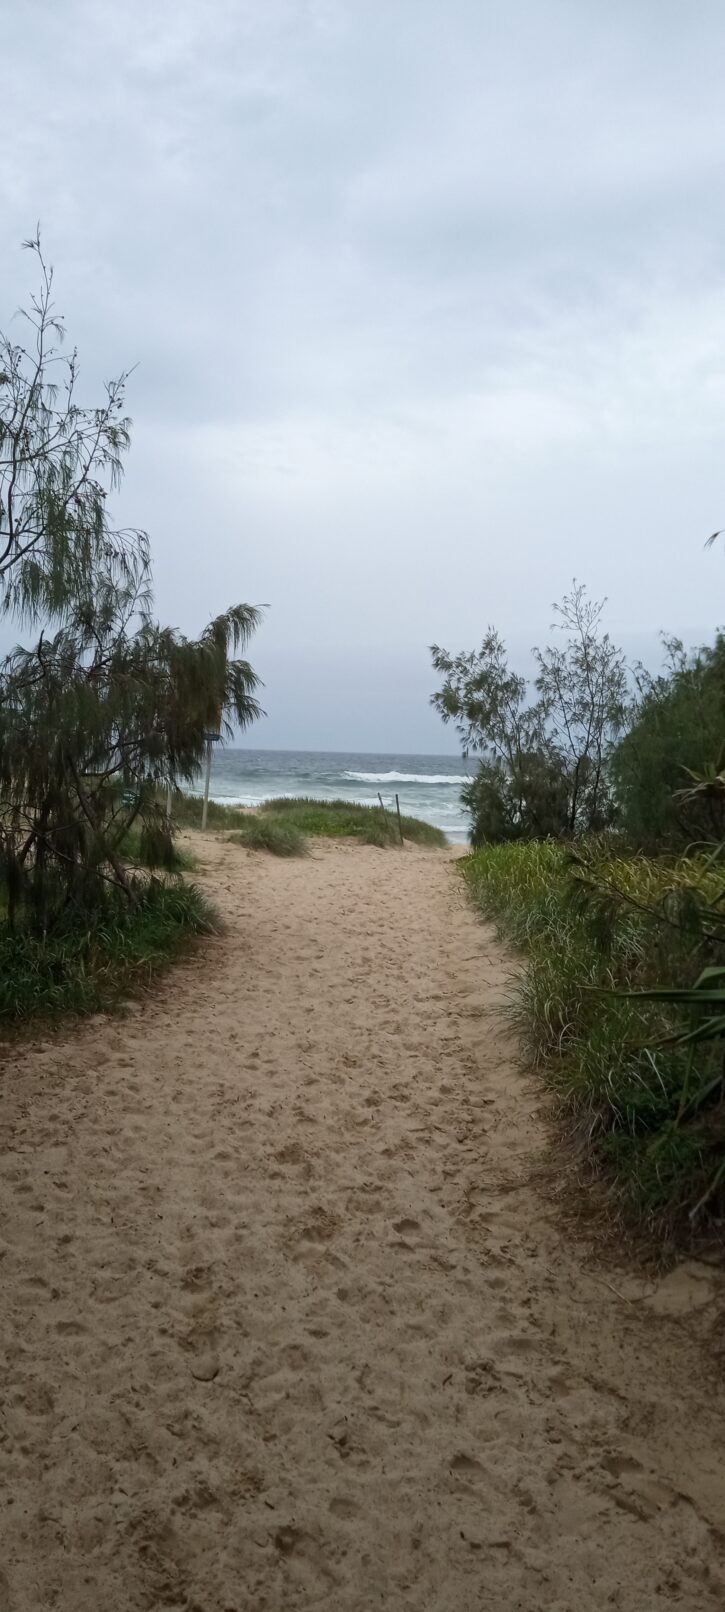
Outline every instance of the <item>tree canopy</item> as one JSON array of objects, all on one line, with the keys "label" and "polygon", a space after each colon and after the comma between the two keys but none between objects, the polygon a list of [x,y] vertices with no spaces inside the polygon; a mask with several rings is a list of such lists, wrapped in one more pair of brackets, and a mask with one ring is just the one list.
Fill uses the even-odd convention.
[{"label": "tree canopy", "polygon": [[[714,644],[689,654],[678,639],[665,639],[666,660],[664,670],[655,677],[639,668],[639,690],[629,728],[613,751],[612,768],[621,825],[628,838],[642,850],[683,849],[693,842],[725,839],[725,789],[715,781],[725,758],[725,637],[718,635]],[[710,788],[706,787],[708,771],[712,775]],[[702,788],[692,787],[699,778]]]},{"label": "tree canopy", "polygon": [[22,317],[32,336],[26,345],[0,337],[0,609],[40,635],[31,647],[18,647],[0,663],[0,866],[10,922],[21,912],[44,928],[73,906],[102,905],[114,892],[133,904],[139,887],[127,854],[133,831],[145,862],[165,866],[172,858],[171,830],[157,800],[160,781],[176,788],[193,780],[202,762],[208,731],[248,726],[260,713],[257,676],[243,654],[261,616],[255,608],[241,603],[220,614],[192,640],[153,619],[149,543],[143,531],[113,528],[108,495],[119,485],[131,427],[124,412],[125,374],[109,383],[100,406],[88,409],[77,401],[78,359],[60,352],[65,330],[52,304],[52,278],[36,238],[28,244],[40,266],[40,288]]},{"label": "tree canopy", "polygon": [[613,820],[614,804],[607,762],[615,739],[624,721],[627,685],[624,657],[601,627],[602,604],[590,601],[583,586],[575,583],[560,605],[555,606],[554,641],[533,652],[537,670],[531,698],[528,681],[509,667],[505,646],[497,631],[490,626],[478,650],[452,656],[438,645],[431,646],[433,665],[444,681],[431,700],[445,722],[455,723],[465,753],[480,755],[478,773],[464,792],[464,800],[472,814],[474,845],[490,840],[574,836],[604,828]]}]

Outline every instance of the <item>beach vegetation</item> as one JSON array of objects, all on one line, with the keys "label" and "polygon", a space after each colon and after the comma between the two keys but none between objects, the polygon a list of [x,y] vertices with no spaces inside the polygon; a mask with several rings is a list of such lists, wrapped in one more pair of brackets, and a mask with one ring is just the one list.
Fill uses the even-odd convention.
[{"label": "beach vegetation", "polygon": [[[725,1095],[721,1038],[702,1039],[697,1033],[713,1012],[707,1001],[707,983],[721,985],[720,975],[703,972],[725,966],[725,925],[721,915],[722,876],[707,856],[666,861],[631,854],[620,842],[606,837],[585,842],[573,852],[557,842],[486,846],[462,864],[473,900],[520,952],[508,1007],[527,1051],[555,1094],[558,1110],[568,1118],[585,1157],[599,1168],[609,1188],[608,1202],[664,1236],[717,1220],[725,1208]],[[681,983],[687,1001],[659,984],[663,979]],[[701,978],[701,1002],[694,1002],[690,981]]]},{"label": "beach vegetation", "polygon": [[[266,818],[277,818],[295,826],[303,835],[353,838],[364,844],[385,848],[401,844],[396,812],[376,804],[357,804],[343,799],[319,800],[303,797],[291,798],[281,797],[266,801],[259,811]],[[446,845],[446,837],[442,830],[418,818],[402,814],[400,822],[404,839],[416,844],[434,848]]]},{"label": "beach vegetation", "polygon": [[[172,818],[177,829],[201,830],[203,799],[197,794],[191,794],[179,789],[172,796]],[[225,830],[230,831],[244,826],[249,813],[246,808],[209,799],[207,806],[207,827],[209,831]],[[159,806],[163,797],[159,794]]]},{"label": "beach vegetation", "polygon": [[[238,813],[239,822],[229,840],[252,849],[263,849],[279,855],[301,855],[307,850],[307,838],[345,838],[383,849],[401,845],[397,814],[373,805],[359,805],[343,800],[321,800],[303,797],[277,797],[264,802],[253,812]],[[401,825],[405,841],[429,847],[443,847],[446,843],[444,832],[417,818],[401,815]],[[217,819],[217,827],[231,827],[233,808],[222,808],[223,816]]]},{"label": "beach vegetation", "polygon": [[615,801],[608,762],[616,739],[623,727],[627,710],[627,678],[624,658],[601,625],[603,603],[590,600],[584,587],[576,582],[555,610],[550,643],[533,651],[536,671],[532,690],[527,679],[510,667],[504,642],[494,627],[489,627],[478,649],[453,655],[438,645],[431,646],[433,665],[443,682],[431,701],[445,722],[455,724],[464,754],[479,756],[478,771],[461,795],[472,819],[472,843],[477,846],[493,842],[572,837],[602,831],[614,821]]},{"label": "beach vegetation", "polygon": [[[253,809],[209,799],[208,805],[207,828],[211,831],[227,831],[231,836],[241,835],[251,849],[251,829],[263,824],[266,832],[272,822],[306,837],[350,838],[382,848],[400,845],[400,836],[396,809],[375,804],[359,804],[342,799],[324,800],[308,797],[283,797],[269,798]],[[401,823],[404,839],[413,843],[434,848],[446,846],[447,840],[442,830],[418,818],[401,813]],[[199,796],[178,792],[173,798],[172,813],[176,826],[194,829],[201,828],[203,802]],[[258,847],[271,849],[271,845],[265,848],[259,838]]]},{"label": "beach vegetation", "polygon": [[479,652],[454,658],[435,648],[434,663],[445,679],[433,702],[445,718],[456,723],[463,744],[482,756],[480,769],[463,794],[473,822],[473,853],[463,867],[472,897],[521,953],[509,1006],[525,1047],[555,1093],[589,1160],[607,1177],[610,1203],[665,1232],[715,1223],[725,1210],[725,773],[725,639],[690,653],[676,640],[665,640],[664,668],[654,676],[640,666],[630,671],[600,625],[600,611],[577,586],[556,613],[564,638],[536,652],[533,696],[525,679],[510,671],[501,639],[490,629]]},{"label": "beach vegetation", "polygon": [[39,1020],[62,1013],[83,1014],[110,1011],[151,984],[156,975],[186,952],[193,938],[221,933],[219,916],[193,883],[155,880],[145,883],[132,910],[118,892],[109,887],[102,905],[96,905],[82,923],[77,910],[67,909],[56,925],[44,934],[26,925],[9,926],[0,920],[0,1021],[14,1026],[33,1025]]},{"label": "beach vegetation", "polygon": [[176,791],[196,779],[210,731],[243,729],[259,715],[258,680],[244,653],[259,620],[259,611],[245,604],[229,607],[191,640],[154,620],[150,552],[145,532],[114,527],[109,500],[119,485],[130,440],[123,374],[107,385],[101,402],[92,408],[78,401],[78,354],[61,350],[65,331],[53,304],[53,277],[36,238],[27,243],[39,271],[39,288],[22,315],[18,339],[0,335],[0,609],[31,642],[16,646],[0,664],[0,939],[6,938],[8,967],[21,966],[25,943],[40,962],[51,957],[60,936],[68,948],[76,927],[80,958],[98,963],[106,937],[110,956],[146,943],[149,960],[161,955],[148,914],[163,915],[168,936],[174,924],[195,934],[198,902],[162,882],[179,877],[180,859],[160,796],[168,783]]},{"label": "beach vegetation", "polygon": [[[637,693],[628,728],[612,751],[611,766],[618,822],[631,844],[651,853],[685,850],[689,845],[725,839],[725,792],[717,780],[725,764],[725,637],[718,633],[714,643],[689,653],[678,639],[666,638],[664,667],[656,676],[637,668]],[[693,789],[692,785],[709,777],[712,787]]]},{"label": "beach vegetation", "polygon": [[307,855],[308,849],[306,838],[294,824],[285,820],[253,814],[249,814],[245,821],[244,827],[229,836],[229,842],[251,851],[261,850],[280,857],[297,857]]}]

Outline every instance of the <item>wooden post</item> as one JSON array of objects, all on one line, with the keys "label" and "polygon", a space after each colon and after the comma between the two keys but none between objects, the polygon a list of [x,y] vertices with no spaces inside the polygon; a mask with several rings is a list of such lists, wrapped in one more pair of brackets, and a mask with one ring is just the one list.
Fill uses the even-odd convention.
[{"label": "wooden post", "polygon": [[398,824],[401,846],[404,845],[404,839],[401,818],[399,798],[397,791],[395,796]]},{"label": "wooden post", "polygon": [[204,796],[202,811],[201,827],[202,831],[206,830],[207,824],[208,806],[210,783],[212,756],[212,742],[210,737],[207,741],[207,759]]},{"label": "wooden post", "polygon": [[202,811],[201,826],[202,830],[206,830],[207,822],[210,782],[212,762],[212,746],[222,738],[221,732],[207,732],[204,736],[207,746],[207,756],[205,786]]}]

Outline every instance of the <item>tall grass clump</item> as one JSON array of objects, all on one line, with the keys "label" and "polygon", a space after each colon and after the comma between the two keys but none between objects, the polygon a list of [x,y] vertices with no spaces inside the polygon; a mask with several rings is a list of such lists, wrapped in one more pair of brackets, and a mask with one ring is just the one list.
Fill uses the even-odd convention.
[{"label": "tall grass clump", "polygon": [[[201,829],[203,802],[201,797],[178,791],[174,797],[172,807],[173,822],[179,828]],[[241,829],[248,819],[248,813],[243,809],[236,806],[229,806],[209,799],[207,813],[207,829],[212,830],[230,830]]]},{"label": "tall grass clump", "polygon": [[[552,841],[490,846],[476,852],[462,866],[473,899],[523,954],[514,989],[511,1012],[528,1051],[571,1117],[589,1156],[608,1172],[614,1198],[640,1221],[671,1227],[691,1214],[718,1213],[723,1208],[722,1193],[711,1189],[725,1158],[722,1053],[715,1045],[682,1043],[682,1018],[671,1004],[641,996],[664,979],[689,981],[704,964],[725,960],[702,915],[719,890],[719,878],[706,858],[658,861],[625,852],[612,838],[584,842],[576,852]],[[693,904],[693,887],[702,900]]]},{"label": "tall grass clump", "polygon": [[307,843],[302,833],[294,824],[255,816],[249,816],[243,829],[228,836],[228,842],[252,851],[261,850],[280,857],[299,857],[307,854]]},{"label": "tall grass clump", "polygon": [[193,884],[152,882],[141,891],[132,910],[111,893],[104,911],[95,906],[83,919],[77,910],[68,913],[49,933],[41,934],[27,927],[10,928],[5,921],[0,926],[0,1022],[20,1024],[66,1012],[81,1014],[111,1009],[131,992],[149,985],[157,973],[176,959],[195,937],[219,932],[219,916]]}]

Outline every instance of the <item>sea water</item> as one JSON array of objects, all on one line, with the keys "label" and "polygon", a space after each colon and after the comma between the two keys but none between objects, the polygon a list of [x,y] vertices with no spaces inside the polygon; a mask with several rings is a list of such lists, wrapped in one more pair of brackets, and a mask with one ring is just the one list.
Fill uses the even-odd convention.
[{"label": "sea water", "polygon": [[[466,842],[470,826],[460,801],[461,786],[470,775],[472,764],[451,756],[263,750],[217,746],[213,751],[210,798],[222,803],[255,806],[273,797],[308,796],[323,800],[342,799],[357,803],[377,804],[379,792],[386,806],[395,810],[395,793],[399,795],[401,812],[423,819],[442,829],[451,841]],[[200,779],[196,792],[201,792],[204,783]]]}]

